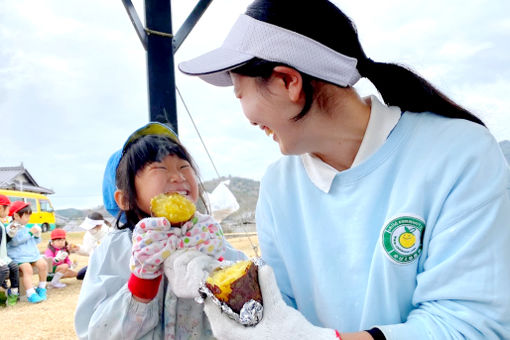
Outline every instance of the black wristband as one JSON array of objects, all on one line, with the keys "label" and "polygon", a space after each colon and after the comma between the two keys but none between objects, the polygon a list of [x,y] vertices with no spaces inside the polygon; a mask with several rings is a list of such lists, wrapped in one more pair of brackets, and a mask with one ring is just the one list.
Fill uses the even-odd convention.
[{"label": "black wristband", "polygon": [[386,339],[383,333],[379,328],[375,327],[369,330],[364,330],[367,332],[371,335],[374,340],[386,340]]}]

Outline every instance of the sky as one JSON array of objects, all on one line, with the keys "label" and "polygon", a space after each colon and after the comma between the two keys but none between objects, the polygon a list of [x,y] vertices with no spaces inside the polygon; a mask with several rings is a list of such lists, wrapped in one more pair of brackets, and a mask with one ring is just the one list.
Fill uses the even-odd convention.
[{"label": "sky", "polygon": [[[128,134],[149,121],[145,52],[120,0],[114,1],[0,0],[0,166],[17,166],[22,163],[39,185],[56,191],[50,197],[56,209],[72,208],[89,209],[102,205],[101,186],[105,164],[110,155],[122,146]],[[510,9],[510,0],[385,0],[335,0],[336,4],[356,23],[362,44],[368,56],[377,61],[402,63],[409,66],[453,99],[482,118],[498,141],[510,139]],[[231,87],[222,88],[214,87],[196,78],[183,75],[176,71],[176,82],[220,175],[229,175],[260,180],[267,166],[280,157],[279,147],[258,128],[251,126],[245,118]],[[238,16],[250,2],[245,0],[214,0],[175,55],[176,64],[219,46]],[[202,180],[215,179],[217,175],[183,105],[178,98],[179,137],[197,162]],[[197,2],[192,0],[171,0],[173,31],[176,31]],[[355,87],[362,96],[378,93],[368,80],[362,79]],[[143,0],[132,1],[143,22]]]}]

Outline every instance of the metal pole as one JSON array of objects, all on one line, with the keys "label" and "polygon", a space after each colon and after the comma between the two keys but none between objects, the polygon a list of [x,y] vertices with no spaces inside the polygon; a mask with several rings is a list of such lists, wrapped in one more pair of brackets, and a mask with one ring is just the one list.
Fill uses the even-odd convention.
[{"label": "metal pole", "polygon": [[200,0],[184,22],[180,28],[175,35],[174,42],[174,53],[175,53],[188,35],[196,24],[207,8],[211,4],[212,0]]},{"label": "metal pole", "polygon": [[171,124],[175,132],[178,133],[178,128],[176,104],[175,81],[172,36],[171,5],[169,0],[145,0],[145,15],[147,38],[147,67],[148,81],[149,115],[150,121],[155,121]]}]

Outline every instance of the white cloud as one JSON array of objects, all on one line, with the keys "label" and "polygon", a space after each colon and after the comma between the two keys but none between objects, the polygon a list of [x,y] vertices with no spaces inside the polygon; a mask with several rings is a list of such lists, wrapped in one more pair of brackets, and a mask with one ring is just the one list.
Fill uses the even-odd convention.
[{"label": "white cloud", "polygon": [[488,42],[476,44],[466,41],[447,41],[441,48],[438,52],[440,56],[450,57],[454,57],[460,59],[465,59],[470,57],[481,51],[488,49],[493,47],[493,43]]}]

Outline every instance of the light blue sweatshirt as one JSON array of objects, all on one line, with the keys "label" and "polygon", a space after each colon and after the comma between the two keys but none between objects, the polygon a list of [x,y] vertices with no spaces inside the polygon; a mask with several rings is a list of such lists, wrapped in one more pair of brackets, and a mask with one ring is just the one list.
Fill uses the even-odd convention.
[{"label": "light blue sweatshirt", "polygon": [[[157,296],[147,304],[136,301],[127,287],[127,282],[131,274],[129,267],[132,244],[132,232],[125,229],[112,231],[102,241],[91,256],[80,294],[75,316],[75,328],[79,339],[156,339],[197,340],[214,339],[206,316],[203,310],[203,305],[196,302],[192,299],[178,299],[169,288],[166,277],[163,275]],[[235,261],[245,259],[244,253],[234,249],[226,241],[226,251],[223,257],[227,260]]]},{"label": "light blue sweatshirt", "polygon": [[36,244],[41,243],[41,239],[37,237],[31,235],[27,227],[24,226],[19,229],[15,235],[7,244],[7,253],[10,258],[15,262],[19,264],[24,263],[29,263],[36,262],[41,256]]},{"label": "light blue sweatshirt", "polygon": [[256,215],[259,240],[264,260],[273,267],[284,299],[315,325],[337,329],[341,332],[354,332],[378,326],[389,340],[414,339],[510,339],[510,229],[509,170],[497,143],[485,127],[463,120],[450,119],[427,113],[405,113],[382,146],[364,162],[335,176],[329,194],[320,190],[309,180],[299,156],[284,157],[269,168],[262,181]]}]

